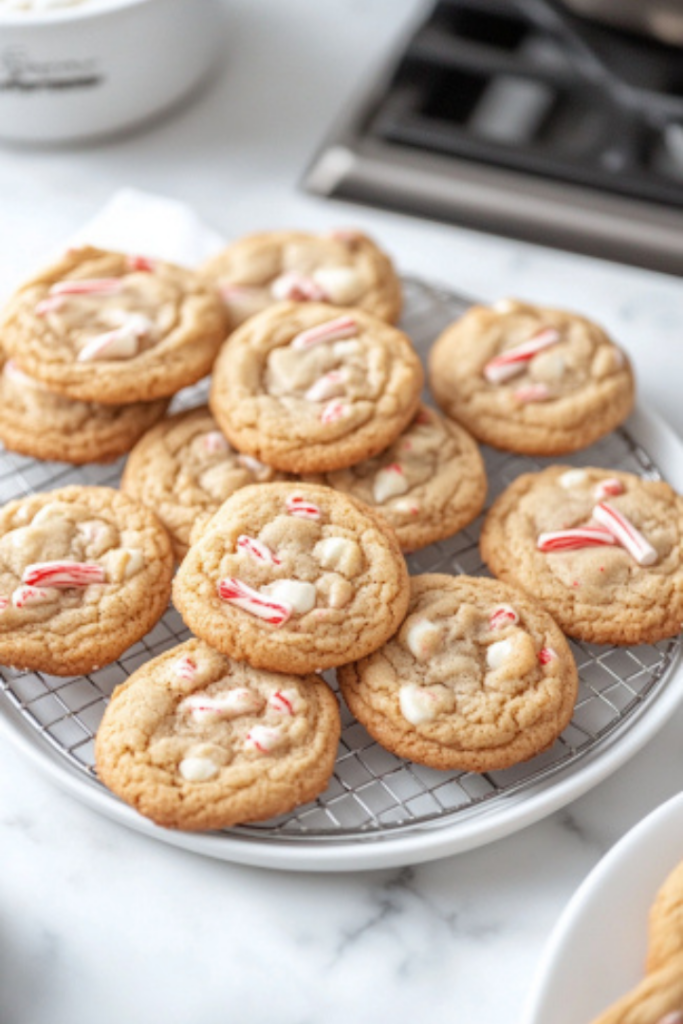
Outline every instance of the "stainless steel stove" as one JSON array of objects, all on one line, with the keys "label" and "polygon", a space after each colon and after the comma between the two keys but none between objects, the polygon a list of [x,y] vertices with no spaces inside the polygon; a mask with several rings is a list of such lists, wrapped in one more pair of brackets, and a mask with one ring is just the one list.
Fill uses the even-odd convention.
[{"label": "stainless steel stove", "polygon": [[355,110],[331,135],[305,176],[305,187],[314,192],[416,213],[502,234],[677,274],[683,273],[683,48],[584,20],[553,0],[440,0]]}]

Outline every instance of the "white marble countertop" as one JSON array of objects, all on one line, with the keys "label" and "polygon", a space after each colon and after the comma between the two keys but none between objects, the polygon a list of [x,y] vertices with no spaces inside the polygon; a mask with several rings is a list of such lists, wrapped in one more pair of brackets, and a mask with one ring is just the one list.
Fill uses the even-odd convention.
[{"label": "white marble countertop", "polygon": [[[208,861],[139,836],[89,811],[62,793],[0,738],[0,1020],[5,1024],[136,1024],[142,1022],[325,1024],[382,1019],[404,1024],[422,1015],[432,1023],[517,1021],[546,937],[573,891],[604,852],[643,815],[681,788],[683,781],[683,711],[679,711],[650,745],[608,781],[546,821],[482,849],[418,867],[352,875],[297,875]],[[484,299],[513,294],[579,309],[601,321],[627,347],[637,369],[641,403],[657,410],[682,435],[683,289],[671,278],[412,219],[308,199],[296,193],[296,181],[332,119],[422,5],[414,0],[229,0],[225,59],[209,88],[191,104],[144,132],[95,146],[46,151],[0,150],[0,286],[31,268],[94,213],[115,189],[128,184],[185,200],[226,236],[273,225],[324,227],[344,223],[366,225],[395,255],[401,267]]]}]

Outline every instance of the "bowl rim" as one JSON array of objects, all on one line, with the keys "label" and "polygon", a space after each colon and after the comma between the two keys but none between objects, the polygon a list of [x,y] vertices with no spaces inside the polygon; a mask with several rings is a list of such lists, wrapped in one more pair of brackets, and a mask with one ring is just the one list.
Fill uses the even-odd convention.
[{"label": "bowl rim", "polygon": [[125,9],[159,2],[159,0],[108,0],[102,5],[98,2],[91,4],[84,0],[83,3],[76,4],[72,7],[56,8],[44,11],[0,11],[0,26],[22,27],[29,30],[36,27],[87,21],[120,12]]}]

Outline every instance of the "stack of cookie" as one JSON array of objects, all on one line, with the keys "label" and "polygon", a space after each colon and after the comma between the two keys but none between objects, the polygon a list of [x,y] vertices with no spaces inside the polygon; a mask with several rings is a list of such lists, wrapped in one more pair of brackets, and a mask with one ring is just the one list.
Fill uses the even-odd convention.
[{"label": "stack of cookie", "polygon": [[[563,632],[601,642],[638,643],[678,631],[683,614],[683,503],[667,486],[604,470],[555,468],[516,480],[488,513],[481,552],[503,582],[433,574],[409,578],[403,554],[452,535],[476,518],[484,505],[487,478],[475,438],[511,451],[553,455],[578,450],[619,425],[633,404],[633,378],[627,359],[597,326],[570,314],[510,301],[470,312],[437,341],[430,361],[431,385],[446,417],[421,404],[423,369],[408,337],[394,326],[401,309],[401,286],[388,258],[365,235],[347,231],[320,237],[293,232],[253,236],[228,248],[203,268],[201,278],[163,264],[90,250],[79,251],[17,293],[5,317],[2,339],[13,363],[2,379],[27,392],[25,378],[50,388],[50,399],[89,410],[84,402],[160,401],[213,368],[209,406],[165,417],[143,436],[130,454],[121,485],[133,509],[145,505],[157,531],[168,531],[162,574],[168,595],[172,549],[179,566],[172,599],[197,638],[141,667],[112,697],[96,739],[97,772],[111,789],[162,826],[211,829],[283,813],[321,792],[332,772],[341,727],[336,699],[318,673],[335,667],[348,706],[376,740],[397,754],[436,768],[487,771],[506,768],[549,747],[571,719],[578,688],[577,669]],[[59,565],[51,597],[30,616],[34,642],[50,633],[56,613],[60,635],[68,635],[67,620],[92,626],[101,602],[121,604],[109,588],[109,550],[132,547],[78,516],[54,508],[43,526],[40,508],[12,509],[0,556],[15,591],[32,570],[52,557]],[[120,578],[134,577],[148,559],[130,556]],[[14,644],[14,663],[37,666]],[[31,535],[16,542],[20,522]]]},{"label": "stack of cookie", "polygon": [[125,453],[165,412],[171,395],[207,374],[228,330],[227,314],[214,288],[200,276],[170,264],[86,247],[75,249],[19,289],[5,309],[0,326],[0,439],[10,449],[32,457],[76,463],[113,460]]}]

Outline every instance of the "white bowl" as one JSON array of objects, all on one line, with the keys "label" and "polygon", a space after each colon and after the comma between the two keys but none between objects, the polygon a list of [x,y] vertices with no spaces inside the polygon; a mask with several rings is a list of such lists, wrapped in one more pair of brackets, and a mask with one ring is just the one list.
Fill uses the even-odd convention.
[{"label": "white bowl", "polygon": [[0,138],[25,142],[83,140],[108,134],[145,120],[178,101],[200,81],[213,60],[222,36],[219,0],[84,0],[72,6],[42,11],[0,11]]}]

